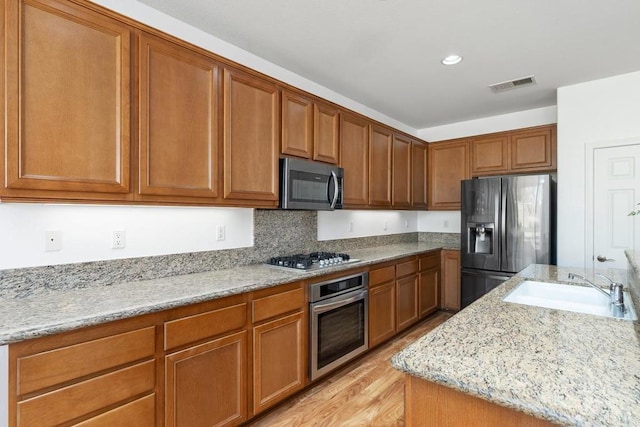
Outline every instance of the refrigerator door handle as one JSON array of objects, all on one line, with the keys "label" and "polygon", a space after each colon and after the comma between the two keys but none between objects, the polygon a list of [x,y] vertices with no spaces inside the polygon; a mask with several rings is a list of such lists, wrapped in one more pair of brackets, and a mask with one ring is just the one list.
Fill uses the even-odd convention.
[{"label": "refrigerator door handle", "polygon": [[503,178],[501,188],[501,198],[500,205],[501,203],[500,216],[500,238],[501,270],[505,270],[507,263],[508,252],[507,251],[507,226],[506,222],[507,218],[507,195],[509,190],[508,185],[508,180],[504,179]]}]

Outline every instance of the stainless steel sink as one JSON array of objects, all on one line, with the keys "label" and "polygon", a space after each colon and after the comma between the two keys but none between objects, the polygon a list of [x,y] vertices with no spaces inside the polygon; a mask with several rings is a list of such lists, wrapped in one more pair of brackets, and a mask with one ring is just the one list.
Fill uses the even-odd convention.
[{"label": "stainless steel sink", "polygon": [[624,317],[615,316],[610,309],[610,302],[608,298],[596,289],[589,287],[534,281],[527,280],[515,287],[502,301],[548,308],[615,318],[621,318],[627,320],[637,320],[636,312],[628,292],[624,292],[625,296],[625,312]]}]

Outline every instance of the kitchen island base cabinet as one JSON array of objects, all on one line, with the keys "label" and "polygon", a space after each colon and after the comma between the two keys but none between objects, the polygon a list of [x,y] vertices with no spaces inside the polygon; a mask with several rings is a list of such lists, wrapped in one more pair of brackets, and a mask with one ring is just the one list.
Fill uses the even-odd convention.
[{"label": "kitchen island base cabinet", "polygon": [[166,427],[203,427],[240,424],[246,417],[246,355],[247,337],[246,330],[238,333],[205,343],[167,356],[165,361],[166,371],[165,389],[166,401]]},{"label": "kitchen island base cabinet", "polygon": [[556,425],[546,421],[496,404],[426,380],[409,375],[405,375],[405,427],[466,427],[470,426],[481,427],[507,426],[512,427],[550,427]]}]

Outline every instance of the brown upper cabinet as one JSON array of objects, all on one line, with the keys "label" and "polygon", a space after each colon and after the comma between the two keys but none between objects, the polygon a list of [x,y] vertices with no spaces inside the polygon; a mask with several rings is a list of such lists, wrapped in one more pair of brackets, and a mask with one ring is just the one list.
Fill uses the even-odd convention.
[{"label": "brown upper cabinet", "polygon": [[209,203],[219,194],[219,132],[218,97],[219,65],[210,59],[167,41],[142,32],[139,36],[139,65],[138,69],[139,91],[139,198],[143,200],[180,200],[184,197],[198,197]]},{"label": "brown upper cabinet", "polygon": [[377,207],[391,207],[391,190],[392,168],[393,133],[390,129],[376,125],[371,125],[370,130],[369,153],[369,205]]},{"label": "brown upper cabinet", "polygon": [[[0,188],[0,198],[5,201],[32,200],[170,204],[199,204],[273,208],[278,206],[278,159],[281,154],[341,165],[345,170],[343,205],[347,208],[424,208],[426,204],[427,148],[410,136],[242,66],[94,4],[80,0],[6,0],[0,3],[4,13],[3,95],[1,131],[5,136],[0,171],[5,183]],[[532,158],[527,147],[535,137],[523,135],[513,141],[512,166],[525,169],[544,160]]]},{"label": "brown upper cabinet", "polygon": [[130,68],[131,30],[127,25],[69,2],[40,1],[4,1],[5,21],[5,132],[5,184],[1,194],[4,199],[21,198],[95,200],[125,200],[130,198]]},{"label": "brown upper cabinet", "polygon": [[401,135],[394,134],[393,139],[393,163],[392,167],[393,175],[392,184],[393,182],[392,201],[393,208],[410,208],[412,205],[412,181],[414,181],[412,174],[412,140]]},{"label": "brown upper cabinet", "polygon": [[557,169],[556,160],[557,156],[556,151],[556,125],[541,127],[512,132],[509,137],[511,154],[510,158],[511,162],[511,169],[518,172],[533,171],[551,171]]},{"label": "brown upper cabinet", "polygon": [[333,164],[339,164],[339,110],[328,104],[289,90],[282,90],[282,130],[281,153]]},{"label": "brown upper cabinet", "polygon": [[471,143],[472,176],[533,172],[543,172],[556,170],[556,124],[536,127],[473,137]]},{"label": "brown upper cabinet", "polygon": [[224,139],[224,198],[243,201],[247,206],[264,207],[276,207],[278,202],[279,114],[279,91],[274,83],[251,74],[231,68],[225,68],[223,72],[224,94],[224,119],[223,123]]},{"label": "brown upper cabinet", "polygon": [[341,143],[341,165],[344,169],[343,205],[347,208],[355,207],[360,208],[368,206],[369,200],[369,122],[358,116],[344,113],[340,115],[341,119],[340,131],[341,135],[340,139]]},{"label": "brown upper cabinet", "polygon": [[507,134],[499,134],[497,135],[474,138],[471,144],[472,175],[506,173],[509,169],[509,139]]},{"label": "brown upper cabinet", "polygon": [[461,203],[461,181],[470,178],[469,157],[469,139],[460,139],[429,144],[428,163],[429,182],[428,203],[428,208],[432,210],[459,210]]},{"label": "brown upper cabinet", "polygon": [[417,141],[412,141],[411,154],[412,168],[411,177],[412,207],[415,209],[427,209],[428,172],[427,168],[428,156],[428,145]]}]

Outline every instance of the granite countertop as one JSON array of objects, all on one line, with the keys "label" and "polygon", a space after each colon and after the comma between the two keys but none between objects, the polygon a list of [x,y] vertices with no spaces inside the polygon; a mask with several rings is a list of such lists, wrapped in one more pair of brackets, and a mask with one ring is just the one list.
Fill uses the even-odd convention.
[{"label": "granite countertop", "polygon": [[308,272],[291,271],[260,264],[214,271],[80,289],[74,288],[60,289],[44,294],[20,298],[0,298],[0,345],[43,336],[107,322],[247,292],[354,268],[391,260],[427,251],[440,249],[442,245],[417,242],[384,246],[350,251],[350,255],[359,262]]},{"label": "granite countertop", "polygon": [[[554,282],[567,282],[568,271],[585,274],[585,270],[541,265],[532,265],[469,306],[435,329],[394,356],[392,362],[394,367],[409,374],[426,379],[531,415],[564,425],[590,426],[595,425],[620,426],[640,425],[640,323],[576,313],[502,302],[507,293],[524,280],[531,279]],[[626,282],[626,271],[618,269],[613,278]]]}]

